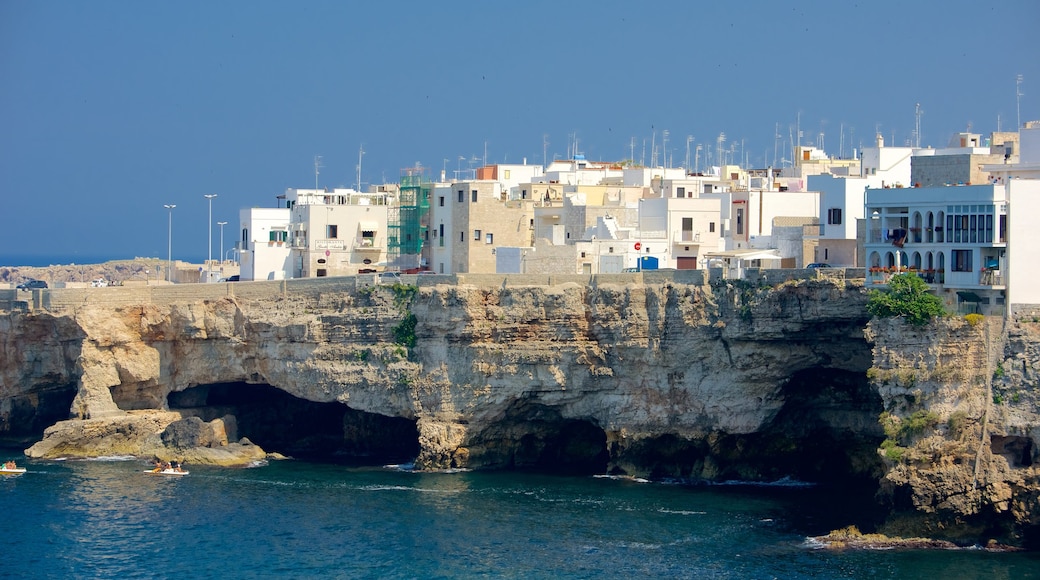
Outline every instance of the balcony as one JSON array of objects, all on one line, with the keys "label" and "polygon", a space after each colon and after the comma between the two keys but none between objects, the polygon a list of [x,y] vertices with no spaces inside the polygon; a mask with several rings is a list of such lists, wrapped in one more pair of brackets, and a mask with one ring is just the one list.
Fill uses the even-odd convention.
[{"label": "balcony", "polygon": [[352,243],[352,251],[357,252],[372,252],[377,253],[383,251],[385,248],[385,244],[383,244],[381,239],[379,239],[368,237],[356,237]]},{"label": "balcony", "polygon": [[689,230],[681,230],[673,232],[672,243],[679,245],[685,244],[694,245],[700,243],[700,232],[696,232]]},{"label": "balcony", "polygon": [[1005,278],[1000,270],[990,269],[983,269],[980,273],[979,284],[983,286],[1005,286]]}]

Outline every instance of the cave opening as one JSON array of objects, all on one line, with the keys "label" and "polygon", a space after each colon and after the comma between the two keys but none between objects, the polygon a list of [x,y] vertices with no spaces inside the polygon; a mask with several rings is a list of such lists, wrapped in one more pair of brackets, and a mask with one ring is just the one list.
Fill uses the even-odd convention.
[{"label": "cave opening", "polygon": [[478,458],[481,465],[491,468],[570,475],[590,475],[606,473],[608,455],[605,431],[588,421],[564,417],[555,409],[527,401],[520,401],[513,405],[479,437],[480,444],[470,447],[471,458]]},{"label": "cave opening", "polygon": [[6,418],[0,417],[0,441],[3,445],[22,446],[41,439],[45,429],[60,421],[69,419],[72,405],[78,391],[77,383],[67,383],[35,388],[32,392],[8,398],[6,402],[9,408]]},{"label": "cave opening", "polygon": [[276,452],[293,457],[315,461],[370,465],[411,462],[419,452],[418,433],[415,420],[358,411],[338,402],[315,402],[299,398],[268,384],[222,383],[195,387],[168,394],[168,408],[209,421],[230,414],[236,418],[237,437],[245,437],[268,452]]}]

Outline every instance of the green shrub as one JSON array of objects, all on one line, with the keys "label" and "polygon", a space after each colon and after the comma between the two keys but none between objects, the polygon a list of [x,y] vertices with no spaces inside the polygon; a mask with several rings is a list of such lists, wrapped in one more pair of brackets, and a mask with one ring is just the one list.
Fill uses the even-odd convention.
[{"label": "green shrub", "polygon": [[893,439],[887,439],[882,442],[881,447],[884,451],[886,458],[894,462],[901,462],[907,449],[899,446]]},{"label": "green shrub", "polygon": [[414,313],[409,312],[393,329],[395,343],[409,348],[415,346],[416,342],[415,330],[417,323],[417,318]]},{"label": "green shrub", "polygon": [[950,432],[951,433],[959,436],[963,431],[967,423],[968,416],[966,411],[962,410],[958,410],[951,414],[947,421],[947,426]]},{"label": "green shrub", "polygon": [[890,278],[887,290],[872,290],[868,296],[867,310],[871,315],[883,318],[888,317],[902,316],[910,323],[914,325],[923,325],[933,318],[941,316],[945,313],[942,300],[936,296],[931,294],[927,285],[918,275],[909,273],[895,275]]}]

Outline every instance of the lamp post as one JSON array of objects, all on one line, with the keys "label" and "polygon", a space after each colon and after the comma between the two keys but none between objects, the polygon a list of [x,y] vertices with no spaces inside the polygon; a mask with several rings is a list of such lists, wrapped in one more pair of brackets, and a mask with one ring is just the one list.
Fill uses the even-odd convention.
[{"label": "lamp post", "polygon": [[173,209],[177,206],[174,204],[164,204],[164,207],[169,210],[168,240],[168,257],[167,278],[168,282],[172,282],[172,215]]},{"label": "lamp post", "polygon": [[220,226],[220,251],[218,254],[218,259],[221,259],[223,261],[224,252],[223,251],[223,226],[227,224],[227,221],[221,221],[216,223]]},{"label": "lamp post", "polygon": [[209,204],[208,229],[208,247],[207,270],[207,275],[206,282],[209,282],[211,278],[212,250],[212,199],[218,196],[216,194],[204,194],[204,197],[208,200]]}]

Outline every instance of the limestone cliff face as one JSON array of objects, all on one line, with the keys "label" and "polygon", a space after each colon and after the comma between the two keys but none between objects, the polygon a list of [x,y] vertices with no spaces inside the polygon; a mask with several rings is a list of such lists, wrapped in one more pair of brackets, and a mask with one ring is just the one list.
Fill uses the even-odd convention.
[{"label": "limestone cliff face", "polygon": [[[967,444],[945,435],[942,425],[951,418],[986,418],[988,431],[1003,449],[1015,454],[1039,439],[1023,386],[1036,376],[1017,369],[1040,361],[1029,327],[1010,342],[1006,389],[1020,393],[1016,405],[987,406],[967,372],[981,363],[964,354],[985,338],[980,327],[952,327],[945,339],[879,323],[864,337],[866,297],[860,281],[803,280],[762,287],[744,282],[682,283],[664,277],[645,283],[624,283],[601,277],[581,282],[525,286],[509,283],[361,287],[334,280],[244,284],[224,296],[96,303],[55,293],[50,310],[0,314],[0,434],[27,437],[60,420],[26,453],[38,457],[119,453],[183,455],[194,448],[193,460],[227,464],[253,460],[265,450],[300,454],[316,448],[343,454],[414,458],[417,467],[529,467],[675,478],[883,482],[892,507],[911,513],[973,514],[979,510],[957,500],[965,470],[929,471],[915,458],[924,430],[900,430],[899,421],[924,408],[936,414],[934,462],[965,463],[971,450],[971,420],[955,421]],[[1013,479],[993,467],[976,478],[992,504],[1027,526],[1036,513],[1036,476]],[[887,436],[877,418],[886,409],[885,424],[898,440],[878,451]],[[87,427],[97,435],[87,442],[80,436]],[[957,373],[947,372],[946,360],[959,364]],[[1007,454],[990,452],[995,465]]]},{"label": "limestone cliff face", "polygon": [[937,535],[972,537],[1007,534],[1012,530],[1034,530],[1040,522],[1040,400],[1037,388],[1040,325],[1022,316],[1004,328],[1004,320],[990,319],[972,324],[963,318],[951,317],[917,328],[896,319],[871,321],[867,335],[874,343],[875,366],[870,370],[871,379],[886,403],[882,420],[888,436],[882,445],[887,467],[881,493],[900,514],[888,520],[893,532],[923,529]]}]

